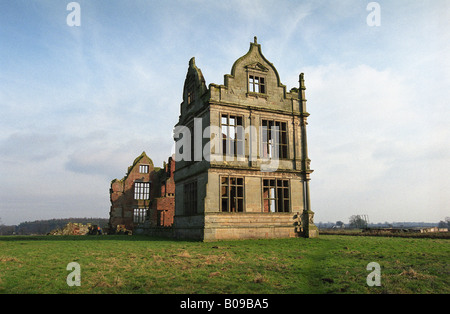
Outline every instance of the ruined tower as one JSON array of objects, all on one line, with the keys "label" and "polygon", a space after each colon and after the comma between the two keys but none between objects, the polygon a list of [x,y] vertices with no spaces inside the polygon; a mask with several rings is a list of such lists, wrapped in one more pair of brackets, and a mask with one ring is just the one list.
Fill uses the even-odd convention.
[{"label": "ruined tower", "polygon": [[179,119],[174,129],[174,137],[176,141],[175,202],[174,233],[177,237],[206,240],[257,238],[314,237],[318,235],[318,228],[314,225],[309,196],[310,162],[307,151],[306,130],[308,114],[306,110],[304,75],[300,75],[299,87],[287,91],[286,86],[282,84],[276,68],[264,56],[255,36],[248,52],[234,62],[230,74],[224,75],[224,85],[211,84],[207,87],[202,72],[197,66],[194,57],[190,61],[185,81]]}]

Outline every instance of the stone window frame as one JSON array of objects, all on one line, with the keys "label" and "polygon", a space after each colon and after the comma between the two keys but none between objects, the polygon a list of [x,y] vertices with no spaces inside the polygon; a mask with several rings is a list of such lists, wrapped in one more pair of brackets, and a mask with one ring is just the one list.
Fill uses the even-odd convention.
[{"label": "stone window frame", "polygon": [[187,215],[194,215],[197,213],[198,197],[197,180],[194,180],[183,184],[183,202],[184,214]]},{"label": "stone window frame", "polygon": [[[268,98],[268,83],[266,70],[262,70],[251,68],[247,68],[247,96],[253,96],[257,97]],[[255,80],[254,79],[255,77],[259,79],[257,84],[255,84]],[[255,91],[255,86],[258,87],[258,91]],[[253,77],[253,82],[250,81],[251,77]],[[261,91],[261,87],[263,87],[263,91]],[[263,83],[261,83],[261,78],[263,81]]]},{"label": "stone window frame", "polygon": [[[289,121],[280,119],[275,119],[267,117],[261,117],[260,120],[261,131],[260,138],[260,151],[262,159],[270,157],[264,153],[264,144],[268,145],[269,142],[264,141],[264,135],[266,131],[267,137],[271,137],[271,129],[269,123],[270,122],[273,122],[274,127],[278,123],[280,127],[278,131],[280,135],[280,139],[279,143],[274,143],[278,146],[277,158],[281,160],[290,160],[289,141]],[[264,129],[264,121],[268,122],[266,129]],[[286,126],[284,131],[282,127],[283,123]]]},{"label": "stone window frame", "polygon": [[[291,202],[291,184],[290,179],[263,177],[261,182],[262,186],[262,213],[287,213],[291,212],[292,205]],[[271,186],[275,187],[273,188],[274,195],[269,195]],[[268,193],[266,198],[265,192],[266,186],[268,189]],[[274,211],[271,210],[271,204],[275,205],[274,206]],[[267,202],[267,211],[265,211],[266,207],[266,200]],[[267,180],[268,184],[265,184]],[[281,211],[280,208],[280,203],[281,205]],[[273,180],[273,185],[271,184]]]},{"label": "stone window frame", "polygon": [[147,210],[148,209],[139,207],[137,208],[133,208],[133,223],[137,224],[141,223],[145,223],[144,222],[147,216]]},{"label": "stone window frame", "polygon": [[[219,122],[220,128],[220,153],[225,156],[231,151],[231,144],[230,146],[231,141],[223,138],[223,127],[227,127],[226,135],[228,136],[230,133],[230,127],[234,128],[233,153],[228,156],[237,157],[244,157],[246,148],[245,147],[245,132],[244,134],[245,127],[244,123],[245,119],[243,114],[235,114],[227,112],[220,112],[220,118]],[[242,138],[239,138],[238,133],[238,127],[242,127]],[[230,117],[234,117],[236,121],[234,125],[230,124]],[[224,116],[226,116],[227,121],[224,125],[223,120]],[[238,151],[238,147],[242,147],[242,152]],[[238,124],[240,118],[240,124]],[[224,151],[224,145],[226,149]]]},{"label": "stone window frame", "polygon": [[192,90],[188,90],[187,95],[187,102],[188,106],[192,104],[194,100],[194,91]]},{"label": "stone window frame", "polygon": [[194,81],[195,79],[193,75],[190,75],[188,79],[188,82],[186,88],[186,101],[188,106],[192,105],[195,99],[195,83]]},{"label": "stone window frame", "polygon": [[[237,213],[242,213],[246,212],[245,208],[245,180],[244,176],[237,176],[223,175],[219,177],[220,201],[220,212]],[[224,211],[224,200],[226,200],[226,205],[227,207]],[[232,203],[236,204],[233,209]],[[235,196],[232,195],[233,188]],[[223,191],[226,191],[225,196]]]},{"label": "stone window frame", "polygon": [[249,93],[255,93],[266,94],[266,76],[264,75],[249,73],[248,78],[248,89]]},{"label": "stone window frame", "polygon": [[134,182],[133,189],[134,187],[134,199],[137,200],[149,200],[150,198],[151,186],[151,182],[143,182],[137,181],[139,182]]}]

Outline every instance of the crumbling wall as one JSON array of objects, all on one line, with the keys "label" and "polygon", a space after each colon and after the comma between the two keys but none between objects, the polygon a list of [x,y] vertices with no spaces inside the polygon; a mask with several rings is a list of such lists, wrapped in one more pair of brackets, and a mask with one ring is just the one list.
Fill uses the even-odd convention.
[{"label": "crumbling wall", "polygon": [[85,235],[89,233],[89,230],[90,224],[84,225],[80,223],[73,223],[69,222],[64,228],[59,228],[52,231],[47,234],[50,235]]},{"label": "crumbling wall", "polygon": [[[175,161],[173,157],[170,157],[162,169],[153,166],[151,159],[143,152],[133,163],[128,169],[127,175],[121,180],[116,179],[111,182],[110,195],[111,206],[110,211],[109,230],[116,230],[118,225],[122,225],[128,230],[132,230],[143,222],[136,222],[133,217],[133,211],[137,208],[145,210],[146,214],[146,224],[153,226],[171,226],[173,222],[174,209],[175,205],[175,185],[173,175],[175,168]],[[150,192],[149,199],[143,200],[139,200],[135,199],[134,186],[135,182],[150,182]],[[144,173],[140,172],[140,165],[149,166],[148,173]]]}]

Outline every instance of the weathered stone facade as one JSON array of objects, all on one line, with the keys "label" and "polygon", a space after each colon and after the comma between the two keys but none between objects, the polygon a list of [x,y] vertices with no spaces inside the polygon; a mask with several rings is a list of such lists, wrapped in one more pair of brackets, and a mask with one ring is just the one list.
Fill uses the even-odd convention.
[{"label": "weathered stone facade", "polygon": [[151,159],[144,152],[135,159],[133,163],[128,169],[126,176],[120,180],[116,179],[112,180],[110,190],[110,199],[111,203],[109,223],[109,228],[110,232],[114,232],[118,225],[123,225],[128,230],[132,231],[137,227],[145,223],[154,226],[171,226],[173,221],[175,198],[174,194],[175,190],[173,175],[175,167],[175,163],[172,157],[170,157],[167,164],[165,163],[163,169],[155,168]]},{"label": "weathered stone facade", "polygon": [[307,153],[306,132],[307,118],[304,79],[301,73],[299,87],[287,91],[286,86],[281,83],[277,70],[263,55],[256,39],[246,54],[234,62],[230,75],[224,75],[224,85],[210,84],[207,88],[201,70],[196,66],[194,57],[190,60],[184,88],[179,119],[174,134],[176,142],[175,201],[175,213],[173,231],[174,237],[205,240],[258,238],[277,238],[301,236],[310,237],[318,236],[318,229],[314,224],[309,199],[310,161]]}]

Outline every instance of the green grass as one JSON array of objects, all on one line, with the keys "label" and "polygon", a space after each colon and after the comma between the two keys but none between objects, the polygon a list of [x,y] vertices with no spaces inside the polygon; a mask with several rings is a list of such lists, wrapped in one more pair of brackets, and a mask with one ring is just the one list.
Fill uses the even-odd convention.
[{"label": "green grass", "polygon": [[[322,235],[317,239],[285,239],[206,242],[175,241],[138,236],[44,236],[0,237],[0,293],[141,293],[164,294],[168,293],[261,294],[315,293],[415,293],[450,293],[448,260],[450,256],[449,239],[418,239],[378,237],[360,237],[329,235]],[[369,272],[366,267],[369,262],[378,262],[381,267],[381,287],[369,287],[365,281]],[[69,262],[78,262],[81,267],[81,286],[69,287],[65,281],[70,272],[65,268]]]}]

